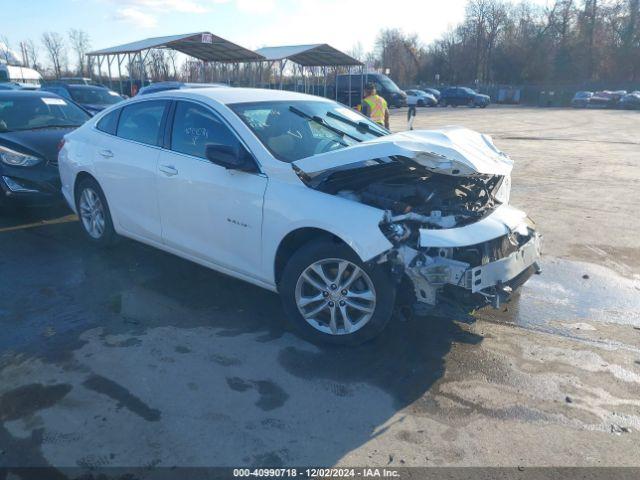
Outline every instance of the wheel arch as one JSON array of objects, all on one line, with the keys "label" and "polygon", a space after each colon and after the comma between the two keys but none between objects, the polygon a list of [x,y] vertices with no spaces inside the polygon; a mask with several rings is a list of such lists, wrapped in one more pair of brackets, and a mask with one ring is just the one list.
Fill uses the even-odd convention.
[{"label": "wheel arch", "polygon": [[[338,244],[344,244],[353,250],[352,246],[336,234],[324,229],[315,227],[302,227],[291,231],[281,240],[276,251],[274,262],[274,277],[276,286],[279,286],[284,268],[293,254],[304,245],[312,241],[323,238]],[[354,249],[354,254],[358,254]]]},{"label": "wheel arch", "polygon": [[88,178],[92,179],[97,182],[97,180],[92,174],[87,171],[83,170],[82,170],[77,173],[77,174],[74,181],[73,188],[73,197],[74,201],[75,201],[77,194],[77,188],[80,183],[84,180]]}]

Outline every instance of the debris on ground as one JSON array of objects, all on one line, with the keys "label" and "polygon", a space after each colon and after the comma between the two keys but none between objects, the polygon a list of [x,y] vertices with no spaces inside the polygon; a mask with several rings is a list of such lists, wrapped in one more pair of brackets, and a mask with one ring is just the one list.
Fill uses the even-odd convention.
[{"label": "debris on ground", "polygon": [[613,434],[620,435],[623,433],[630,433],[631,429],[627,427],[621,426],[616,424],[612,424],[611,427],[611,433]]}]

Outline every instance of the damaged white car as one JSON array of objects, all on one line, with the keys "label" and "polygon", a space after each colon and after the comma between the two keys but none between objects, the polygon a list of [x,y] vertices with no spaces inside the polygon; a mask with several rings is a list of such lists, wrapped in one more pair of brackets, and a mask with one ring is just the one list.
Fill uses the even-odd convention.
[{"label": "damaged white car", "polygon": [[427,311],[452,303],[469,308],[505,302],[513,291],[539,269],[540,238],[527,214],[509,206],[511,160],[496,148],[489,137],[460,127],[392,134],[352,110],[323,98],[273,90],[219,88],[162,92],[116,105],[68,135],[58,157],[63,192],[70,206],[77,212],[87,238],[100,245],[110,244],[121,234],[279,293],[289,319],[308,339],[355,345],[382,332],[397,306],[414,307]]}]

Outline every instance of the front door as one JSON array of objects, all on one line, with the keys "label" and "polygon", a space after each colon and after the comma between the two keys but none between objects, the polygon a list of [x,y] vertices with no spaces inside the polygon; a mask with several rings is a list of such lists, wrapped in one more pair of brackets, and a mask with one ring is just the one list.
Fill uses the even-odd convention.
[{"label": "front door", "polygon": [[220,117],[207,106],[187,101],[178,101],[176,105],[170,136],[170,150],[163,150],[160,154],[157,177],[158,194],[161,217],[163,242],[169,247],[238,272],[258,277],[261,258],[262,205],[268,179],[261,174],[226,169],[207,160],[205,153],[206,145],[212,143],[237,147],[240,143],[237,137]]}]

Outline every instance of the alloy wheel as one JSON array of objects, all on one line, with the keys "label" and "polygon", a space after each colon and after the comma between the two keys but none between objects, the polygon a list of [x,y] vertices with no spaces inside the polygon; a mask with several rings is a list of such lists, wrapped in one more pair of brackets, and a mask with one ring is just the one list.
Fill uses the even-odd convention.
[{"label": "alloy wheel", "polygon": [[91,188],[86,187],[82,192],[79,202],[79,212],[81,220],[85,229],[90,236],[95,239],[99,239],[103,236],[105,229],[105,214],[103,205],[97,193]]},{"label": "alloy wheel", "polygon": [[333,258],[316,261],[304,270],[298,278],[295,291],[295,301],[300,313],[307,323],[317,330],[330,335],[340,335],[351,334],[365,326],[371,319],[375,311],[376,303],[376,293],[372,280],[366,272],[355,264],[347,260]]}]

